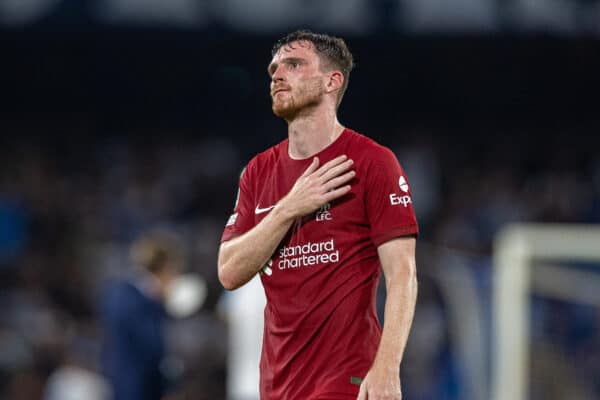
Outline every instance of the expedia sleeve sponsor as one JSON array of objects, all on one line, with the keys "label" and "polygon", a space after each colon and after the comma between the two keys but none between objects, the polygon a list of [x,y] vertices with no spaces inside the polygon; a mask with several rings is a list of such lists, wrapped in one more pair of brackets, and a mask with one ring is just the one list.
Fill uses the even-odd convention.
[{"label": "expedia sleeve sponsor", "polygon": [[417,234],[418,228],[413,206],[412,195],[407,177],[395,156],[388,148],[381,148],[368,170],[368,177],[365,181],[365,204],[368,218],[371,228],[371,238],[375,244],[379,245],[395,237]]}]

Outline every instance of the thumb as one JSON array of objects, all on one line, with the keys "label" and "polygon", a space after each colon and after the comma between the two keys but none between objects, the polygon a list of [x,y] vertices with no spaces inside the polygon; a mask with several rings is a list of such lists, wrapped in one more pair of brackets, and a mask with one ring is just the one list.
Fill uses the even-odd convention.
[{"label": "thumb", "polygon": [[306,176],[309,175],[315,171],[316,171],[319,166],[320,162],[318,157],[314,157],[311,163],[307,169],[306,169],[302,175],[302,176]]}]

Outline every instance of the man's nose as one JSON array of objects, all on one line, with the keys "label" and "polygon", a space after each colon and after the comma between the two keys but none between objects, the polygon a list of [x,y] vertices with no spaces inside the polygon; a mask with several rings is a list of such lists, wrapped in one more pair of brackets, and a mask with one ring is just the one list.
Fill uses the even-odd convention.
[{"label": "man's nose", "polygon": [[277,82],[284,81],[285,79],[283,72],[283,68],[281,66],[277,66],[275,70],[274,70],[271,78],[273,82]]}]

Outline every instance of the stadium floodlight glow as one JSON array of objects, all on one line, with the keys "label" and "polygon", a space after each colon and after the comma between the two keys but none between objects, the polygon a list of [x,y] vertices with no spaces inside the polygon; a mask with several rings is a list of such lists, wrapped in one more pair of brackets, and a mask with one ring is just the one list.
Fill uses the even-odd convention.
[{"label": "stadium floodlight glow", "polygon": [[530,364],[529,349],[529,295],[533,292],[556,298],[565,299],[600,306],[600,296],[597,289],[600,285],[600,274],[593,272],[588,272],[560,266],[536,265],[534,275],[532,270],[535,262],[542,261],[571,261],[600,262],[600,225],[559,224],[516,224],[507,226],[496,237],[494,244],[493,344],[492,385],[492,400],[524,400],[528,398],[528,377],[527,369]]}]

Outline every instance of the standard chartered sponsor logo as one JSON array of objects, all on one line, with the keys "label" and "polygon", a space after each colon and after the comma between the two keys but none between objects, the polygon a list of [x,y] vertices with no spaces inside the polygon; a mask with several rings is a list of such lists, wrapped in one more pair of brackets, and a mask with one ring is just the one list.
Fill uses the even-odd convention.
[{"label": "standard chartered sponsor logo", "polygon": [[319,264],[325,264],[339,261],[339,251],[335,247],[333,238],[326,241],[318,242],[309,242],[304,244],[293,246],[284,246],[279,252],[279,259],[277,267],[281,270],[312,266]]}]

